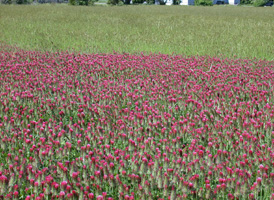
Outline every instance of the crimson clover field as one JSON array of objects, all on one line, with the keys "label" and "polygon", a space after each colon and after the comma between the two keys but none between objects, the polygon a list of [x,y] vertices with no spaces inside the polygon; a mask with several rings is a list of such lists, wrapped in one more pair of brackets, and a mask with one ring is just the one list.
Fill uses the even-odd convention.
[{"label": "crimson clover field", "polygon": [[1,199],[154,199],[272,199],[274,195],[274,122],[273,88],[274,80],[274,61],[239,59],[224,59],[206,56],[186,57],[173,55],[155,54],[148,55],[112,54],[77,54],[65,52],[52,53],[33,51],[26,51],[2,45],[0,53],[0,100],[0,152],[0,189]]}]

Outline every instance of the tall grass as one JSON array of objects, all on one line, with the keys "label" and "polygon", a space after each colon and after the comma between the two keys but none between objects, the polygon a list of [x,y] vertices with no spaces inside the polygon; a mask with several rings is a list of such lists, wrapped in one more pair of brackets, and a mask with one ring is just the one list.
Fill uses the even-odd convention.
[{"label": "tall grass", "polygon": [[176,6],[120,6],[114,7],[108,6],[80,7],[76,7],[64,5],[44,5],[10,6],[0,5],[0,42],[18,46],[25,49],[34,49],[54,51],[59,50],[74,50],[84,52],[123,52],[134,53],[142,51],[147,53],[152,52],[159,52],[169,54],[174,53],[188,55],[208,55],[215,56],[222,55],[228,57],[236,56],[242,58],[248,57],[251,58],[255,57],[270,60],[274,60],[274,8],[237,7],[233,6],[196,7]]}]

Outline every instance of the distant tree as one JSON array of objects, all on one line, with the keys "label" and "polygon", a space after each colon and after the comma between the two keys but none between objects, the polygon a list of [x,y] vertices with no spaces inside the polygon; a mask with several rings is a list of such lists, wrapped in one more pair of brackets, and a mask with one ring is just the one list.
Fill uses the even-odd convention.
[{"label": "distant tree", "polygon": [[86,6],[93,5],[96,0],[69,0],[69,5],[81,5]]},{"label": "distant tree", "polygon": [[240,3],[242,5],[252,4],[252,0],[241,0]]},{"label": "distant tree", "polygon": [[213,6],[213,4],[212,0],[195,0],[194,3],[195,5],[200,6]]},{"label": "distant tree", "polygon": [[135,4],[143,4],[144,2],[144,0],[132,0],[132,3]]},{"label": "distant tree", "polygon": [[120,0],[108,0],[107,4],[112,5],[121,5],[121,3],[124,3]]},{"label": "distant tree", "polygon": [[256,7],[260,7],[265,5],[268,1],[269,0],[253,0],[253,5]]}]

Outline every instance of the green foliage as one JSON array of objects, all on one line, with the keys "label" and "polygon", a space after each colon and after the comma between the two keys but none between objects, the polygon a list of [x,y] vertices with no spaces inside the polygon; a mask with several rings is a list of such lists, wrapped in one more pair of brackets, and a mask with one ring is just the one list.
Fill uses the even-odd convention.
[{"label": "green foliage", "polygon": [[252,4],[252,0],[241,0],[240,3],[242,5],[248,5]]},{"label": "green foliage", "polygon": [[173,5],[179,5],[180,4],[180,0],[173,0]]},{"label": "green foliage", "polygon": [[28,1],[25,0],[16,0],[16,4],[24,4]]},{"label": "green foliage", "polygon": [[72,5],[76,5],[76,0],[69,0],[69,4]]},{"label": "green foliage", "polygon": [[69,4],[72,5],[85,5],[83,6],[93,5],[95,1],[96,0],[69,0]]},{"label": "green foliage", "polygon": [[132,0],[132,3],[135,4],[140,4],[144,3],[144,0]]},{"label": "green foliage", "polygon": [[124,0],[123,3],[126,4],[130,4],[130,0]]},{"label": "green foliage", "polygon": [[159,0],[160,4],[161,5],[165,5],[166,4],[166,0]]},{"label": "green foliage", "polygon": [[147,2],[146,0],[147,4],[151,5],[155,4],[155,0],[147,0]]},{"label": "green foliage", "polygon": [[117,5],[120,6],[124,5],[124,2],[120,0]]},{"label": "green foliage", "polygon": [[213,6],[213,4],[212,0],[195,0],[194,4],[195,2],[195,5],[200,6]]},{"label": "green foliage", "polygon": [[88,6],[89,4],[89,0],[79,0],[78,3],[79,1],[79,5],[83,5]]},{"label": "green foliage", "polygon": [[107,4],[112,5],[121,5],[124,3],[120,0],[108,0]]},{"label": "green foliage", "polygon": [[267,2],[267,0],[254,0],[253,3],[253,4],[255,7],[259,7],[264,6]]}]

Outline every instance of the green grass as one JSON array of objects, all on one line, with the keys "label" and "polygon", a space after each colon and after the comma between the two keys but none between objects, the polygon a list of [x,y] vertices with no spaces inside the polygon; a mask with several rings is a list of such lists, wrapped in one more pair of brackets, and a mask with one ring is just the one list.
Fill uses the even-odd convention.
[{"label": "green grass", "polygon": [[152,52],[159,52],[168,54],[201,55],[222,56],[231,57],[236,56],[242,58],[251,58],[255,57],[270,60],[274,60],[274,8],[262,8],[235,6],[216,6],[210,7],[178,6],[110,6],[76,7],[65,5],[36,5],[14,6],[0,5],[0,41],[7,44],[16,45],[21,48],[53,51],[60,50],[74,50],[83,52],[96,53],[124,52],[133,53],[142,51],[147,53]]}]

